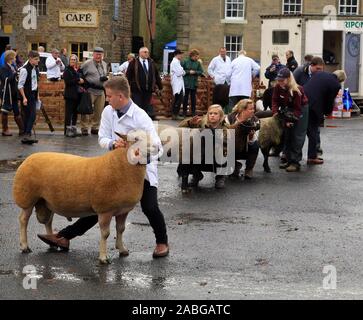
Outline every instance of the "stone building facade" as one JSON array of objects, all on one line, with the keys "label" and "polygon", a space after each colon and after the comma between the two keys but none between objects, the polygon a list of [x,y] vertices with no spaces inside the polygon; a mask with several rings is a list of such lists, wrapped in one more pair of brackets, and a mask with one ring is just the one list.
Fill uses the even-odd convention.
[{"label": "stone building facade", "polygon": [[[2,0],[0,5],[2,9],[2,27],[0,31],[0,40],[2,47],[7,42],[18,49],[20,54],[25,55],[30,48],[36,49],[39,44],[45,46],[48,52],[53,48],[67,48],[69,52],[75,53],[82,56],[82,51],[91,51],[96,45],[105,48],[105,61],[110,62],[118,62],[125,59],[126,55],[132,50],[133,24],[133,0],[122,0],[118,1],[108,0],[65,0],[61,1],[45,0]],[[23,8],[30,4],[37,8],[36,26],[33,30],[34,17],[30,20],[31,15]]]},{"label": "stone building facade", "polygon": [[319,1],[311,0],[205,0],[201,1],[197,0],[178,0],[178,24],[177,35],[178,47],[183,50],[187,51],[193,48],[198,48],[201,52],[201,57],[205,65],[217,54],[218,50],[221,46],[226,46],[233,59],[240,48],[247,51],[248,56],[259,61],[261,57],[261,16],[266,15],[290,15],[325,14],[324,9],[327,5],[334,6],[338,14],[347,14],[358,15],[363,14],[363,1],[349,0],[323,0]]}]

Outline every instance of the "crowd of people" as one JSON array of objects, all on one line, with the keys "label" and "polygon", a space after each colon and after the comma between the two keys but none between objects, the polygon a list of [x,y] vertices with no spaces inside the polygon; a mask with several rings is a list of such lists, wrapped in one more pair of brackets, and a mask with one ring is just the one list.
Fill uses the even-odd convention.
[{"label": "crowd of people", "polygon": [[[156,65],[146,47],[140,48],[138,56],[128,55],[126,63],[120,66],[120,71],[125,75],[109,80],[103,47],[95,47],[92,58],[80,65],[77,55],[73,54],[68,58],[66,50],[53,49],[45,62],[48,81],[58,81],[63,77],[65,84],[64,96],[65,102],[65,114],[64,133],[66,137],[87,136],[91,127],[91,134],[98,135],[100,146],[110,151],[127,146],[125,142],[114,133],[126,134],[132,129],[142,129],[149,133],[160,148],[161,144],[151,120],[155,117],[151,105],[152,93],[162,91],[162,82]],[[226,48],[220,48],[219,53],[208,65],[208,75],[215,83],[214,102],[220,98],[220,91],[224,93],[230,100],[211,105],[204,116],[196,115],[196,93],[199,79],[204,73],[199,51],[193,48],[184,60],[182,50],[176,49],[170,67],[171,83],[174,99],[171,109],[174,120],[182,120],[178,127],[211,130],[213,137],[216,129],[236,129],[239,145],[236,149],[234,170],[230,175],[237,178],[241,176],[242,160],[246,160],[243,177],[248,180],[253,178],[253,171],[259,151],[257,133],[260,127],[259,116],[252,95],[252,81],[260,72],[260,66],[242,50],[233,62],[227,55]],[[303,157],[302,150],[307,136],[309,140],[307,163],[311,165],[323,165],[319,126],[324,120],[324,116],[332,112],[334,101],[347,75],[341,69],[332,73],[324,72],[324,62],[320,57],[306,56],[304,64],[300,67],[290,49],[286,54],[287,65],[282,65],[278,55],[272,55],[272,62],[264,73],[270,84],[263,97],[264,110],[271,109],[270,116],[283,118],[283,144],[274,151],[281,159],[280,168],[290,172],[298,172]],[[16,51],[8,47],[0,59],[2,136],[11,136],[8,126],[8,115],[12,112],[24,145],[38,142],[31,137],[39,100],[39,76],[40,50],[29,52],[27,61],[23,64],[17,60]],[[156,164],[152,162],[147,165],[144,190],[141,206],[155,232],[157,244],[153,254],[155,258],[166,256],[169,250],[165,222],[157,202],[157,187],[158,177]],[[181,187],[183,192],[188,192],[191,187],[197,187],[205,171],[216,173],[215,186],[218,190],[224,187],[226,175],[217,174],[217,169],[223,165],[215,161],[211,163],[179,164],[178,172],[182,179]],[[97,222],[93,217],[83,219],[54,235],[40,235],[42,241],[68,249],[70,239],[82,234]],[[77,131],[77,118],[82,100],[86,95],[94,109],[91,115],[81,114],[81,132]],[[182,117],[179,110],[183,103]],[[189,184],[189,174],[193,178]]]},{"label": "crowd of people", "polygon": [[[323,164],[320,136],[320,126],[333,107],[334,100],[346,76],[342,70],[331,74],[323,71],[324,63],[323,58],[306,55],[304,64],[299,67],[292,50],[287,50],[286,55],[286,65],[282,64],[278,55],[273,54],[271,64],[265,69],[265,76],[270,82],[262,97],[264,110],[271,109],[273,116],[290,112],[291,117],[284,124],[284,142],[280,149],[274,150],[275,155],[281,155],[281,167],[288,172],[299,171],[302,158],[302,149],[307,134],[309,139],[308,164]],[[221,47],[217,56],[212,59],[208,67],[208,75],[215,83],[213,103],[204,120],[196,115],[196,95],[199,77],[205,76],[198,49],[191,49],[186,59],[182,50],[176,49],[170,67],[171,84],[174,98],[171,108],[172,119],[181,121],[190,117],[187,121],[183,121],[181,125],[203,123],[203,128],[210,126],[210,116],[218,114],[220,118],[218,123],[226,126],[234,124],[236,108],[241,101],[247,101],[256,110],[252,100],[252,80],[260,73],[260,67],[255,61],[247,56],[245,51],[241,50],[237,58],[232,61],[228,56],[226,48]],[[106,104],[104,84],[108,79],[108,68],[104,58],[104,50],[100,46],[93,49],[93,57],[80,65],[78,58],[74,53],[68,58],[66,49],[52,49],[51,54],[45,61],[48,81],[58,81],[62,78],[65,83],[64,97],[65,101],[65,110],[64,133],[66,137],[85,136],[89,134],[98,134],[102,112]],[[19,128],[19,135],[23,136],[22,143],[31,144],[38,141],[31,138],[37,109],[39,102],[39,68],[41,48],[29,52],[27,61],[20,67],[16,52],[8,46],[0,59],[3,63],[0,72],[1,86],[2,136],[11,136],[8,125],[8,114],[13,112],[15,121]],[[155,62],[151,59],[148,48],[144,47],[139,49],[139,56],[129,54],[125,63],[120,66],[120,70],[126,77],[130,85],[133,102],[141,108],[153,119],[154,114],[151,102],[153,92],[162,91],[162,82]],[[84,100],[93,107],[91,114],[80,112],[80,105],[85,104]],[[249,165],[244,177],[250,177],[253,166]],[[81,113],[80,134],[77,130],[78,113]],[[228,101],[221,99],[221,92],[229,97]],[[194,180],[198,180],[202,175],[193,173]],[[221,181],[216,186],[224,186]],[[179,109],[183,105],[181,116]],[[236,168],[241,167],[237,161]],[[218,181],[224,180],[218,177]]]}]

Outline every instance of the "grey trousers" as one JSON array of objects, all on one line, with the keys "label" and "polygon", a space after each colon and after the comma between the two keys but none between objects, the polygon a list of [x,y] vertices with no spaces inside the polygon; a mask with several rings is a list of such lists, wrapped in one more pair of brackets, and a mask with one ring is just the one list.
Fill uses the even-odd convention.
[{"label": "grey trousers", "polygon": [[307,132],[309,116],[309,110],[308,105],[304,105],[306,106],[302,106],[302,114],[299,121],[295,124],[293,128],[287,130],[285,139],[285,151],[287,159],[289,163],[299,164],[302,159],[303,155],[302,151],[305,141]]}]

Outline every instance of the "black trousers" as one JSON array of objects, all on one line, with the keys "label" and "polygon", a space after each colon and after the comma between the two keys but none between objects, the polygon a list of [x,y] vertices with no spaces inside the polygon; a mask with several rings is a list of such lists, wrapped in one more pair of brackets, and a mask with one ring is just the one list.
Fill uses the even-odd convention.
[{"label": "black trousers", "polygon": [[259,151],[259,146],[258,141],[256,141],[252,144],[250,144],[248,145],[248,149],[244,152],[236,153],[236,161],[239,160],[246,160],[246,170],[251,170],[254,168]]},{"label": "black trousers", "polygon": [[175,94],[174,96],[174,100],[172,110],[172,114],[176,116],[179,115],[180,107],[183,102],[183,99],[184,93],[182,90],[179,94]]},{"label": "black trousers", "polygon": [[132,99],[134,103],[144,110],[147,111],[147,107],[151,104],[152,92],[142,91],[136,91],[132,92]]},{"label": "black trousers", "polygon": [[77,108],[79,104],[80,100],[81,99],[76,100],[70,99],[66,99],[65,102],[65,115],[64,132],[65,135],[66,131],[66,127],[69,126],[76,126],[77,122]]},{"label": "black trousers", "polygon": [[309,114],[309,120],[308,124],[307,135],[309,140],[308,147],[308,159],[316,159],[317,157],[317,151],[318,137],[320,137],[319,132],[319,128],[321,121],[316,115],[314,112],[310,111]]},{"label": "black trousers", "polygon": [[192,116],[195,116],[196,114],[196,95],[197,89],[187,89],[186,87],[185,92],[183,106],[183,115],[186,116],[187,114],[187,109],[189,101],[189,94],[191,98],[191,106]]},{"label": "black trousers", "polygon": [[[142,210],[145,215],[148,219],[153,230],[155,234],[157,244],[167,244],[168,240],[165,221],[162,213],[159,208],[157,198],[157,188],[150,186],[150,184],[146,179],[144,182],[144,188],[142,198],[140,202]],[[83,235],[87,231],[97,224],[98,220],[98,215],[79,218],[75,223],[63,229],[59,233],[59,235],[65,238],[70,240],[78,236]]]},{"label": "black trousers", "polygon": [[31,96],[26,96],[28,102],[26,107],[22,103],[22,114],[24,126],[24,130],[25,134],[30,136],[32,131],[33,126],[36,119],[36,104],[38,93],[37,91],[32,91],[30,95]]}]

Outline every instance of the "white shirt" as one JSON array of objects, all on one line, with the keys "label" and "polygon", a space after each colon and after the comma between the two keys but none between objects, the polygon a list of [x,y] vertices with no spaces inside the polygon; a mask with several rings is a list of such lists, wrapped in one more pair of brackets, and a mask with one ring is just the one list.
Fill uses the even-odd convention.
[{"label": "white shirt", "polygon": [[184,80],[183,76],[186,74],[181,64],[180,60],[174,57],[170,65],[171,83],[172,88],[173,92],[173,95],[178,94],[182,91],[185,92],[184,81]]},{"label": "white shirt", "polygon": [[232,61],[231,66],[231,72],[230,74],[231,84],[229,96],[231,97],[236,96],[246,96],[251,97],[252,91],[252,77],[257,75],[260,69],[259,65],[252,59],[241,54],[239,57]]},{"label": "white shirt", "polygon": [[231,70],[231,60],[227,55],[226,57],[226,61],[224,61],[222,57],[220,55],[214,58],[213,58],[208,67],[208,74],[215,79],[214,80],[214,81],[216,85],[221,85],[225,83],[226,81],[229,85],[229,77]]},{"label": "white shirt", "polygon": [[56,61],[53,56],[46,58],[47,77],[47,79],[54,78],[60,78],[61,76],[61,71],[64,71],[65,67],[61,60],[58,58],[61,63],[61,64],[57,65]]},{"label": "white shirt", "polygon": [[[98,135],[99,135],[98,141],[101,147],[108,150],[111,143],[118,140],[120,138],[114,133],[117,132],[122,135],[126,135],[133,130],[144,130],[151,137],[153,146],[159,149],[159,157],[162,152],[162,147],[160,139],[156,131],[152,121],[145,111],[140,108],[133,102],[126,114],[119,118],[116,111],[109,105],[103,109]],[[146,165],[146,178],[152,187],[158,187],[158,174],[156,161],[154,161]]]},{"label": "white shirt", "polygon": [[[20,89],[24,87],[26,80],[28,73],[27,75],[27,71],[24,67],[24,66],[20,69],[18,85],[18,89]],[[36,91],[38,87],[37,74],[35,68],[32,69],[31,81],[32,91]]]},{"label": "white shirt", "polygon": [[148,71],[149,69],[149,64],[148,59],[145,59],[139,58],[139,60],[143,68],[143,63],[145,60],[145,64]]},{"label": "white shirt", "polygon": [[127,62],[122,63],[118,70],[119,72],[126,73],[129,65],[129,61],[125,61]]}]

